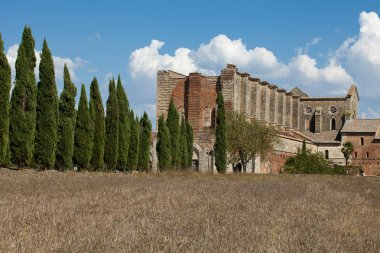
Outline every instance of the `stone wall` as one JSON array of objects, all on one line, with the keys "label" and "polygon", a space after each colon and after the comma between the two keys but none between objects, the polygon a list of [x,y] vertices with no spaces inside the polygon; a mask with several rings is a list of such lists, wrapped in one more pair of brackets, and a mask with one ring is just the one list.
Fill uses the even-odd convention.
[{"label": "stone wall", "polygon": [[[193,127],[196,153],[199,161],[199,167],[201,171],[213,170],[210,165],[210,153],[213,149],[216,111],[216,100],[217,92],[221,91],[224,97],[225,106],[226,110],[232,110],[245,114],[250,120],[258,120],[277,127],[281,131],[310,131],[317,134],[322,131],[331,131],[333,118],[335,122],[335,131],[339,131],[343,126],[347,112],[352,114],[352,119],[357,115],[359,98],[355,85],[351,87],[346,97],[332,98],[315,98],[309,97],[300,90],[289,92],[265,81],[252,77],[247,73],[240,73],[235,65],[229,64],[222,70],[220,76],[204,76],[198,73],[191,73],[188,77],[172,71],[157,71],[157,119],[162,114],[166,117],[171,96],[177,108],[190,123]],[[253,170],[260,173],[279,172],[287,157],[295,154],[298,148],[302,147],[303,136],[293,138],[281,137],[283,145],[279,145],[269,159],[257,159],[252,165]],[[310,147],[316,152],[323,148],[322,152],[328,151],[330,156],[336,163],[340,163],[342,158],[339,152],[340,148],[336,143],[332,145],[327,144],[309,143]]]}]

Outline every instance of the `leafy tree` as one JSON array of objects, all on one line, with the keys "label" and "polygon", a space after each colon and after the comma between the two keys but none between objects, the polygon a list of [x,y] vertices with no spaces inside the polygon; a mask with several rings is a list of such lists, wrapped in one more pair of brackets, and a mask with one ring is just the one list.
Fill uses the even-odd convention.
[{"label": "leafy tree", "polygon": [[56,167],[59,169],[69,169],[73,167],[74,139],[75,119],[76,115],[75,106],[75,99],[77,92],[77,90],[74,84],[71,80],[70,73],[65,63],[64,68],[64,88],[60,96],[59,105],[59,116],[58,135],[58,139],[56,159]]},{"label": "leafy tree", "polygon": [[191,125],[187,120],[186,122],[186,136],[187,150],[188,154],[187,155],[188,160],[187,167],[189,167],[189,169],[192,165],[193,146],[193,130]]},{"label": "leafy tree", "polygon": [[294,156],[287,159],[284,166],[284,171],[289,173],[306,174],[344,174],[344,170],[338,166],[334,167],[330,166],[329,162],[324,157],[322,153],[313,153],[309,150],[304,151],[306,152],[301,152]]},{"label": "leafy tree", "polygon": [[35,44],[30,27],[25,27],[23,32],[22,41],[19,47],[15,65],[16,71],[15,86],[13,90],[11,98],[10,121],[10,138],[11,160],[13,163],[19,166],[28,166],[33,159],[36,121],[36,84],[34,70],[36,66],[36,56],[34,50]]},{"label": "leafy tree", "polygon": [[189,155],[187,139],[187,132],[186,123],[184,118],[183,117],[181,121],[180,132],[179,145],[181,168],[184,169],[188,168],[189,167],[188,165],[189,161],[188,156]]},{"label": "leafy tree", "polygon": [[74,162],[78,167],[80,169],[86,169],[90,168],[90,162],[92,153],[93,141],[93,136],[94,132],[92,119],[90,113],[87,100],[86,90],[84,85],[82,83],[81,92],[76,121],[75,133],[74,152]]},{"label": "leafy tree", "polygon": [[93,170],[102,170],[104,167],[104,159],[105,137],[105,125],[104,110],[101,95],[99,91],[98,81],[95,77],[91,83],[90,92],[90,113],[94,128],[93,142],[92,151],[91,162],[91,166]]},{"label": "leafy tree", "polygon": [[158,160],[158,167],[161,171],[164,170],[169,169],[171,166],[171,147],[170,134],[169,130],[167,126],[163,115],[161,115],[158,122],[158,132],[157,139],[158,137],[156,148]]},{"label": "leafy tree", "polygon": [[341,151],[343,154],[345,158],[345,167],[347,171],[347,169],[349,156],[351,155],[354,150],[354,147],[352,143],[348,141],[347,141],[345,142],[344,142],[342,146]]},{"label": "leafy tree", "polygon": [[121,82],[120,76],[118,76],[117,85],[117,96],[119,111],[119,122],[118,155],[117,168],[120,170],[125,171],[127,168],[128,152],[130,136],[130,116],[128,99]]},{"label": "leafy tree", "polygon": [[224,100],[223,96],[221,92],[219,92],[217,98],[217,107],[216,130],[215,134],[216,138],[214,147],[215,163],[217,169],[219,173],[224,173],[226,172],[227,162],[227,137],[226,128],[225,115]]},{"label": "leafy tree", "polygon": [[54,66],[52,56],[47,44],[46,40],[44,40],[39,69],[39,76],[40,80],[37,89],[37,117],[36,126],[35,149],[35,158],[38,166],[49,169],[54,167],[57,143],[58,110],[58,103],[57,90],[55,80]]},{"label": "leafy tree", "polygon": [[171,165],[173,168],[177,168],[180,164],[179,149],[179,115],[176,108],[174,104],[173,98],[171,98],[169,106],[168,114],[166,124],[168,128],[170,133],[171,147],[171,156],[172,160]]},{"label": "leafy tree", "polygon": [[0,32],[0,165],[5,165],[10,161],[8,156],[9,152],[8,146],[9,148],[9,111],[10,107],[9,100],[11,85],[11,68],[9,64],[6,56],[4,50],[2,38]]},{"label": "leafy tree", "polygon": [[131,127],[130,134],[131,132],[130,139],[130,144],[128,154],[128,160],[127,162],[129,170],[132,171],[137,169],[139,153],[139,147],[140,149],[139,142],[139,138],[140,132],[139,121],[137,117],[135,119],[133,111],[131,111],[130,116]]},{"label": "leafy tree", "polygon": [[138,159],[138,166],[139,170],[146,171],[149,169],[150,155],[150,148],[151,140],[152,126],[150,121],[146,112],[144,112],[143,116],[140,121],[140,147]]},{"label": "leafy tree", "polygon": [[272,150],[277,139],[276,131],[273,127],[269,127],[260,122],[256,121],[251,123],[247,121],[245,115],[231,112],[226,116],[227,149],[229,156],[229,162],[234,164],[241,163],[244,173],[246,170],[246,166],[249,161],[254,159],[257,155],[265,159]]},{"label": "leafy tree", "polygon": [[118,154],[118,148],[119,140],[118,142],[119,134],[119,110],[117,97],[117,93],[115,85],[115,81],[112,79],[109,83],[109,97],[107,101],[106,126],[106,140],[105,157],[105,161],[107,165],[107,169],[116,170],[117,166]]}]

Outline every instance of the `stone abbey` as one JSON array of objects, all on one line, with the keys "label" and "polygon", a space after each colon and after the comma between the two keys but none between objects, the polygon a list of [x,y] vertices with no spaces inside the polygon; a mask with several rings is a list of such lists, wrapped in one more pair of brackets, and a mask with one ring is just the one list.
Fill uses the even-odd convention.
[{"label": "stone abbey", "polygon": [[[157,120],[162,113],[166,117],[170,100],[172,97],[181,116],[186,118],[193,127],[194,133],[193,167],[201,171],[215,171],[214,162],[212,154],[216,116],[216,100],[217,92],[221,91],[224,97],[226,110],[233,110],[246,116],[248,121],[259,120],[275,127],[279,130],[279,141],[269,159],[262,159],[258,157],[248,165],[248,172],[259,173],[280,173],[287,158],[296,154],[298,149],[301,149],[303,140],[306,140],[307,148],[315,152],[322,152],[327,159],[336,164],[344,164],[345,160],[341,150],[342,144],[346,141],[351,141],[354,145],[354,151],[349,161],[353,164],[362,166],[366,175],[374,175],[380,173],[380,119],[358,119],[358,108],[359,96],[356,85],[351,85],[345,97],[311,97],[298,88],[287,91],[260,79],[252,77],[247,73],[240,73],[235,65],[227,64],[219,76],[204,76],[199,73],[191,73],[187,76],[168,70],[157,71],[157,108],[156,112]],[[227,171],[232,173],[233,167],[229,164]]]}]

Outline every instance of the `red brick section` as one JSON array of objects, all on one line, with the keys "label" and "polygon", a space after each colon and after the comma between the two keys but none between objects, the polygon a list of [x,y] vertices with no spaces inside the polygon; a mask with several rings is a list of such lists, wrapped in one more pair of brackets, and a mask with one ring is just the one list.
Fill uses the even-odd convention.
[{"label": "red brick section", "polygon": [[185,81],[183,80],[184,81],[180,81],[178,85],[175,88],[172,93],[173,100],[175,105],[177,109],[181,107],[185,109],[184,96],[185,98]]},{"label": "red brick section", "polygon": [[173,98],[176,108],[183,107],[188,120],[192,126],[194,131],[194,137],[197,141],[199,132],[203,130],[203,111],[207,106],[211,111],[213,116],[215,115],[216,101],[216,79],[209,79],[205,77],[198,73],[191,73],[187,79],[179,82],[173,91],[171,95]]},{"label": "red brick section", "polygon": [[[354,144],[354,151],[351,157],[352,164],[362,166],[364,171],[365,175],[380,175],[380,151],[379,147],[380,141],[374,139],[375,133],[371,134],[359,133],[357,134],[353,133],[345,134],[342,139],[342,143],[349,141]],[[361,138],[365,139],[364,140],[364,145],[361,145]],[[355,152],[357,153],[357,157],[355,159]],[[369,155],[367,159],[367,151]]]}]

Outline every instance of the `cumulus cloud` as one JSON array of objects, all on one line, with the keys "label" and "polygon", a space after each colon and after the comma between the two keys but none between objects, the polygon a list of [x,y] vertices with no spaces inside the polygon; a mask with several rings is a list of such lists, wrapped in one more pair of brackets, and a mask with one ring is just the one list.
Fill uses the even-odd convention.
[{"label": "cumulus cloud", "polygon": [[[243,43],[242,39],[238,39],[234,40],[225,35],[218,35],[210,40],[208,43],[202,44],[195,50],[184,48],[180,48],[175,51],[174,55],[160,54],[160,49],[164,46],[164,42],[153,39],[149,46],[135,50],[131,55],[129,65],[132,78],[148,79],[146,89],[150,91],[155,90],[155,84],[154,79],[158,70],[165,69],[169,69],[181,73],[186,74],[197,71],[207,75],[217,75],[224,66],[228,63],[236,64],[241,71],[246,71],[259,78],[278,83],[286,88],[297,85],[301,88],[305,87],[310,91],[321,91],[322,88],[330,85],[334,85],[335,89],[329,89],[330,93],[335,95],[347,90],[353,79],[337,61],[335,58],[331,58],[326,66],[319,68],[316,60],[303,52],[307,49],[301,51],[286,64],[278,60],[274,53],[265,47],[257,47],[250,49]],[[313,38],[306,46],[307,48],[318,43],[322,38]]]},{"label": "cumulus cloud", "polygon": [[151,78],[155,77],[157,70],[162,69],[170,69],[175,70],[182,73],[188,73],[197,70],[193,59],[189,55],[191,50],[184,48],[180,48],[176,50],[173,56],[167,54],[163,55],[160,54],[159,51],[165,43],[161,41],[157,40],[152,40],[149,46],[135,50],[130,57],[130,72],[133,78],[140,76]]},{"label": "cumulus cloud", "polygon": [[[227,62],[236,64],[241,71],[245,71],[259,78],[276,83],[280,86],[288,89],[297,86],[313,96],[325,95],[336,96],[344,96],[351,84],[357,83],[362,100],[372,99],[380,94],[380,18],[375,12],[361,12],[359,19],[360,30],[358,34],[346,39],[337,50],[329,52],[326,63],[320,63],[309,54],[310,48],[321,42],[322,38],[316,37],[307,42],[305,48],[299,48],[297,54],[287,63],[280,61],[272,51],[264,47],[247,48],[242,39],[232,39],[223,34],[215,36],[207,43],[201,44],[197,49],[180,48],[175,51],[173,55],[159,53],[165,43],[158,40],[152,40],[150,45],[136,50],[130,55],[129,64],[130,71],[133,79],[146,80],[145,84],[138,89],[149,91],[152,97],[149,104],[153,101],[155,88],[155,77],[158,70],[169,69],[185,74],[196,71],[208,75],[217,75]],[[369,106],[362,116],[379,117],[379,111],[373,109]]]},{"label": "cumulus cloud", "polygon": [[380,88],[379,84],[380,78],[380,20],[378,15],[374,12],[362,12],[359,18],[360,30],[358,35],[347,39],[337,51],[336,57],[359,85],[362,96],[369,97],[377,97],[380,92]]},{"label": "cumulus cloud", "polygon": [[[76,80],[77,78],[75,71],[77,69],[84,66],[84,62],[81,58],[77,57],[73,59],[68,58],[64,58],[57,56],[53,56],[53,60],[55,69],[55,75],[57,80],[63,79],[63,74],[64,64],[66,64],[69,70],[72,80]],[[14,44],[14,45],[8,48],[6,56],[11,67],[12,73],[12,79],[16,78],[15,77],[15,63],[17,58],[17,54],[19,46],[18,44]],[[36,77],[36,79],[38,79],[40,58],[41,51],[39,51],[35,50],[36,59],[37,59],[35,71]]]}]

